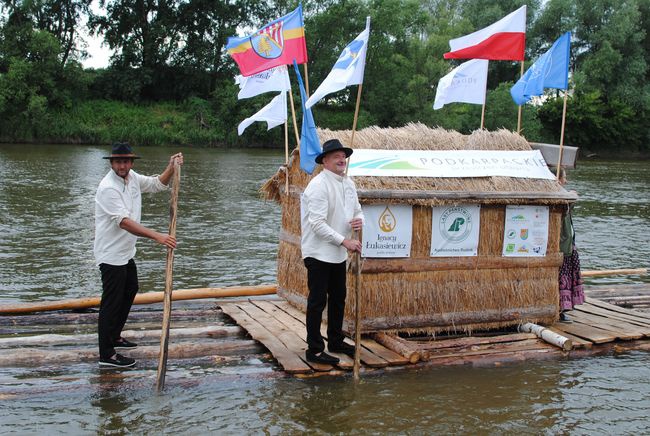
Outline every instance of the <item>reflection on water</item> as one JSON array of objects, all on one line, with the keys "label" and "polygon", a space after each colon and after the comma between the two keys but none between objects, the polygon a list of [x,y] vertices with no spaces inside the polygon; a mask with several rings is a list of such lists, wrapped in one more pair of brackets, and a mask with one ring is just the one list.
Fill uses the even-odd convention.
[{"label": "reflection on water", "polygon": [[[280,377],[269,364],[255,359],[233,366],[169,366],[165,394],[154,395],[155,363],[124,371],[102,371],[90,364],[56,365],[38,369],[0,368],[0,433],[269,433],[533,433],[620,433],[641,434],[650,432],[650,357],[644,352],[623,355],[561,361],[531,362],[494,368],[439,368],[363,375],[362,383],[355,387],[350,377],[301,380]],[[108,170],[107,147],[1,146],[0,158],[0,304],[100,295],[99,274],[92,258],[94,195],[98,183]],[[281,151],[184,149],[185,161],[182,171],[174,278],[176,288],[270,283],[275,281],[275,259],[280,218],[277,205],[259,200],[257,190],[284,160]],[[650,232],[650,162],[584,162],[569,174],[569,187],[580,194],[574,219],[584,269],[647,267],[650,251],[647,236]],[[147,240],[139,241],[137,258],[143,291],[163,290],[165,250]],[[168,195],[144,195],[143,222],[161,231],[168,227]],[[136,162],[136,170],[148,175],[162,170],[174,149],[147,148],[137,150],[144,158]],[[639,277],[593,278],[590,283],[630,283]]]}]

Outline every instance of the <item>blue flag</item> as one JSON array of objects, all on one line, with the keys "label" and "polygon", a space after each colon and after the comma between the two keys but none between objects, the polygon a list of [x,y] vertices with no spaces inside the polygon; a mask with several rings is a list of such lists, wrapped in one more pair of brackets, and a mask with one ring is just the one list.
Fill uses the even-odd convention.
[{"label": "blue flag", "polygon": [[315,124],[311,110],[304,107],[307,100],[303,81],[296,62],[293,62],[298,82],[301,95],[301,100],[303,115],[301,130],[300,147],[300,168],[309,174],[312,174],[316,164],[315,159],[322,151],[318,137]]},{"label": "blue flag", "polygon": [[533,96],[539,96],[543,94],[545,88],[568,89],[568,73],[571,33],[567,32],[555,41],[552,47],[534,63],[510,90],[513,99],[517,105],[522,105],[529,101]]}]

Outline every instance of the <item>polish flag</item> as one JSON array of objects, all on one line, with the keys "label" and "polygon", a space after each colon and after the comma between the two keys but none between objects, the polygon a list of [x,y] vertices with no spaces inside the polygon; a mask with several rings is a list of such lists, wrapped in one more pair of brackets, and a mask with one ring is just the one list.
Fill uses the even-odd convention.
[{"label": "polish flag", "polygon": [[526,4],[500,20],[487,27],[465,36],[458,38],[449,41],[451,51],[444,54],[444,59],[476,59],[499,60],[524,60],[526,16]]}]

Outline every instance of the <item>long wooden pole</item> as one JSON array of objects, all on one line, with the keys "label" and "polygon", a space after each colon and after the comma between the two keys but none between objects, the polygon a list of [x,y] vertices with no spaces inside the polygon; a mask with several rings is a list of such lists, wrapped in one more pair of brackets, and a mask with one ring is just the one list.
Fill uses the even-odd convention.
[{"label": "long wooden pole", "polygon": [[568,88],[565,92],[564,96],[563,109],[561,127],[560,145],[558,161],[557,165],[556,178],[559,180],[561,165],[562,161],[563,149],[564,137],[565,125],[567,106],[568,92]]},{"label": "long wooden pole", "polygon": [[[157,392],[161,392],[164,387],[167,361],[170,324],[172,300],[172,293],[174,249],[168,247],[167,252],[166,266],[165,285],[163,308],[163,316],[161,332],[159,360],[158,366],[156,386]],[[180,181],[180,166],[175,162],[172,193],[170,205],[170,216],[169,235],[176,237],[176,232],[178,196]]]},{"label": "long wooden pole", "polygon": [[[522,117],[522,105],[518,105],[518,110],[517,132],[519,135],[521,133]],[[524,74],[524,60],[522,60],[520,64],[520,76],[522,77]]]},{"label": "long wooden pole", "polygon": [[[204,288],[184,289],[174,290],[172,294],[172,301],[178,301],[200,299],[267,295],[275,294],[277,291],[277,285],[273,284],[271,285],[243,286],[238,286],[211,288]],[[87,298],[70,299],[58,301],[23,304],[7,305],[0,305],[0,315],[21,314],[44,312],[62,310],[75,310],[99,307],[101,299],[100,297],[91,297]],[[141,305],[159,303],[164,300],[164,292],[147,292],[135,296],[134,304]]]},{"label": "long wooden pole", "polygon": [[[355,295],[355,350],[354,354],[353,377],[356,383],[360,381],[360,362],[361,340],[360,318],[361,316],[360,312],[361,302],[360,292],[361,282],[361,255],[359,252],[355,252]],[[360,232],[355,230],[355,235],[356,239],[360,239]]]}]

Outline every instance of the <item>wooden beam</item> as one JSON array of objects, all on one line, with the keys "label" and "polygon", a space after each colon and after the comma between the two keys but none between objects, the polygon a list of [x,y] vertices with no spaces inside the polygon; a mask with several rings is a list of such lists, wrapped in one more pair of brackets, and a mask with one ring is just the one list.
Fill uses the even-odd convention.
[{"label": "wooden beam", "polygon": [[559,268],[563,263],[563,253],[550,253],[546,256],[538,258],[528,257],[479,256],[469,257],[431,258],[393,258],[389,259],[365,258],[362,269],[362,274],[381,273],[396,273],[430,271],[455,270],[494,269],[537,268]]},{"label": "wooden beam", "polygon": [[[202,288],[179,290],[173,290],[172,297],[172,301],[198,299],[264,295],[275,294],[277,289],[277,285],[259,285],[257,286],[237,286],[217,288]],[[61,310],[68,310],[81,309],[100,306],[101,297],[91,297],[76,299],[64,300],[53,302],[46,302],[25,304],[5,305],[0,306],[0,315],[5,314],[14,314]],[[149,304],[162,302],[164,297],[164,292],[150,292],[136,295],[134,304]]]},{"label": "wooden beam", "polygon": [[405,200],[422,199],[470,200],[479,200],[496,199],[511,200],[515,199],[526,200],[558,200],[575,201],[579,198],[576,193],[569,192],[565,190],[553,192],[539,191],[529,191],[525,192],[515,191],[496,191],[492,192],[478,191],[407,190],[391,189],[357,189],[359,199]]}]

